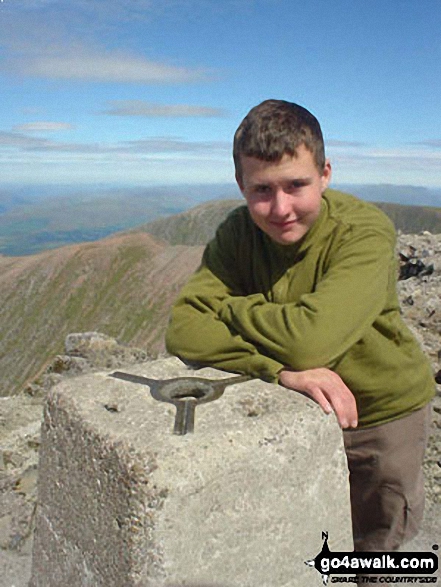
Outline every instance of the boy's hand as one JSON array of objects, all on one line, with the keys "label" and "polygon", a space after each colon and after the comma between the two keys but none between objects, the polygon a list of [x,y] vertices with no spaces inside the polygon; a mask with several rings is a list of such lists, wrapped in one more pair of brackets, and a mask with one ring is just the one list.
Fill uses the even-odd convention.
[{"label": "boy's hand", "polygon": [[279,383],[287,388],[303,392],[309,396],[319,404],[326,413],[334,411],[336,415],[341,428],[357,427],[358,421],[356,402],[353,394],[336,373],[326,368],[320,368],[302,371],[295,371],[285,368],[279,374]]}]

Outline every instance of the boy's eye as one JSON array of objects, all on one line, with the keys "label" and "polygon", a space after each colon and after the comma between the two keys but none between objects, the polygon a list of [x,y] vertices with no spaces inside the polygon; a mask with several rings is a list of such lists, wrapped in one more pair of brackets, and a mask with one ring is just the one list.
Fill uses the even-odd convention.
[{"label": "boy's eye", "polygon": [[270,191],[270,187],[266,185],[260,185],[256,186],[255,190],[260,193],[267,193]]},{"label": "boy's eye", "polygon": [[270,186],[264,185],[256,185],[253,190],[255,194],[262,195],[269,195],[271,194],[271,190]]},{"label": "boy's eye", "polygon": [[294,189],[299,189],[305,186],[306,184],[306,182],[302,181],[294,181],[290,183],[290,188],[296,190]]}]

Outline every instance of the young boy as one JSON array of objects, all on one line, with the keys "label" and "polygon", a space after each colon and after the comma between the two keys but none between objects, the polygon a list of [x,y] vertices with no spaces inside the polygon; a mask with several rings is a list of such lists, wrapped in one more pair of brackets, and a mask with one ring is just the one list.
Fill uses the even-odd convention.
[{"label": "young boy", "polygon": [[422,517],[424,499],[422,463],[429,428],[429,403],[435,392],[430,365],[400,316],[396,287],[395,230],[381,210],[352,196],[328,189],[332,167],[325,157],[323,139],[319,123],[311,113],[297,104],[269,99],[252,109],[235,132],[233,153],[237,182],[247,204],[231,212],[205,250],[201,266],[183,289],[174,306],[166,338],[168,351],[182,358],[267,380],[310,395],[327,413],[334,411],[343,432],[350,475],[354,544],[357,551],[394,550],[416,533]]}]

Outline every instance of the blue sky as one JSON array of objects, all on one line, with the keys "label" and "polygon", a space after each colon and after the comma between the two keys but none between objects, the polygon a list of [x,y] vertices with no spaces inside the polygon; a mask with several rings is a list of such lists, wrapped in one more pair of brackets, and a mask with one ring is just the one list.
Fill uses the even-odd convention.
[{"label": "blue sky", "polygon": [[334,183],[388,183],[441,187],[441,0],[207,0],[0,0],[0,182],[16,184],[93,184],[146,185],[184,183],[211,183],[232,181],[234,172],[230,153],[233,132],[249,109],[266,98],[280,98],[304,104],[320,119],[334,171]]}]

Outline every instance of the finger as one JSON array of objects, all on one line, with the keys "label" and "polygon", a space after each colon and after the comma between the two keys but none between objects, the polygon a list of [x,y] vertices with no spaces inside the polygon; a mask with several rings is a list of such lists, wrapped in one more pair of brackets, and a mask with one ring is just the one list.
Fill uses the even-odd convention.
[{"label": "finger", "polygon": [[312,388],[308,391],[308,395],[317,402],[326,414],[331,414],[334,410],[331,404],[326,397],[320,388]]},{"label": "finger", "polygon": [[337,389],[328,390],[325,394],[332,406],[341,427],[346,428],[351,427],[355,428],[358,424],[358,418],[356,402],[355,398],[351,391],[343,384]]},{"label": "finger", "polygon": [[356,401],[355,397],[351,391],[346,387],[347,392],[345,398],[346,404],[345,409],[346,407],[346,415],[349,423],[349,427],[356,428],[358,424],[358,414]]}]

